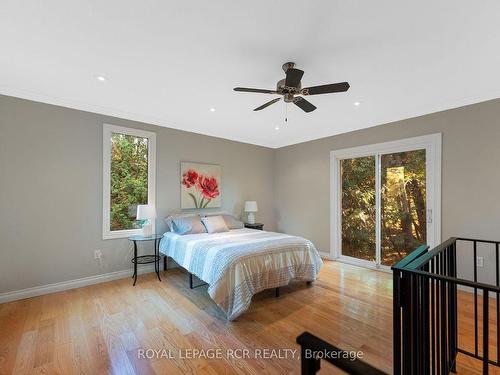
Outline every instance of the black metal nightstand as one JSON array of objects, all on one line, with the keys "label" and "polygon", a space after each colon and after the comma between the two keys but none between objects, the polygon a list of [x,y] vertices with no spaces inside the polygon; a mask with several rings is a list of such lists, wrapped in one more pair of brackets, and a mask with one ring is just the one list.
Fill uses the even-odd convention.
[{"label": "black metal nightstand", "polygon": [[[155,271],[159,280],[161,281],[160,274],[159,275],[160,267],[160,261],[161,257],[159,254],[159,245],[162,235],[154,235],[145,237],[141,235],[136,235],[128,238],[128,240],[133,241],[134,245],[134,256],[131,261],[134,265],[134,273],[132,277],[134,278],[134,286],[136,285],[137,277],[137,264],[146,264],[155,263]],[[137,256],[137,241],[154,241],[154,254],[145,255]]]},{"label": "black metal nightstand", "polygon": [[244,223],[245,228],[260,230],[263,230],[264,224],[260,223],[256,223],[252,224],[248,223]]}]

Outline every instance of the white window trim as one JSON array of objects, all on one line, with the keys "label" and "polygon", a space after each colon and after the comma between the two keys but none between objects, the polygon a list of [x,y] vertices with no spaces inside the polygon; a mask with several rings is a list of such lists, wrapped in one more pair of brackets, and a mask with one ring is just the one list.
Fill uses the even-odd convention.
[{"label": "white window trim", "polygon": [[[111,153],[111,133],[117,133],[146,138],[148,138],[148,203],[156,206],[156,133],[133,128],[123,127],[107,124],[103,124],[103,222],[103,240],[123,238],[133,235],[141,234],[143,229],[136,229],[113,231],[110,230],[110,187]],[[153,235],[155,232],[155,226],[153,222]]]},{"label": "white window trim", "polygon": [[[442,133],[428,135],[375,144],[330,151],[330,198],[331,202],[330,219],[330,256],[334,259],[370,268],[375,268],[374,263],[363,260],[356,260],[350,257],[341,256],[341,200],[340,161],[344,159],[410,151],[425,149],[427,161],[432,159],[432,163],[426,163],[426,174],[429,179],[430,183],[426,190],[426,202],[432,202],[432,207],[426,207],[432,210],[432,226],[433,230],[427,239],[427,243],[431,248],[438,245],[441,241],[441,173]],[[377,198],[377,210],[380,210],[380,202]],[[390,270],[388,266],[381,266],[382,269]],[[380,232],[380,226],[378,222],[376,230]],[[376,181],[379,188],[381,181]]]}]

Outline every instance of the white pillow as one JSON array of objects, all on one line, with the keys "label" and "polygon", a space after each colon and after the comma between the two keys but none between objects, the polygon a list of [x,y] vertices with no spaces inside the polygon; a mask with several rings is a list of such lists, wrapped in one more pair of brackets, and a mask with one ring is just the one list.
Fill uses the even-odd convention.
[{"label": "white pillow", "polygon": [[201,220],[205,227],[208,233],[216,233],[225,232],[229,231],[229,228],[228,228],[224,219],[222,216],[210,216],[206,217],[203,217]]},{"label": "white pillow", "polygon": [[244,228],[244,223],[237,219],[234,215],[227,212],[220,212],[216,213],[207,213],[201,216],[207,217],[218,216],[222,216],[229,230],[237,229],[241,229]]}]

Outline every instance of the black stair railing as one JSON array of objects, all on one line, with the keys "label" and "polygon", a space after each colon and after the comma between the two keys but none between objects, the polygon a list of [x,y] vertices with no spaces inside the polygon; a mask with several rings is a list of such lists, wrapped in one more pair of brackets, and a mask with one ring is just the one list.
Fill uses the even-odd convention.
[{"label": "black stair railing", "polygon": [[388,374],[366,363],[352,355],[352,352],[345,351],[334,346],[314,335],[308,332],[303,332],[296,340],[301,347],[301,371],[302,375],[315,375],[320,369],[320,361],[325,360],[340,369],[350,374],[357,375],[386,375]]},{"label": "black stair railing", "polygon": [[[398,375],[446,375],[457,370],[457,354],[461,353],[477,360],[482,369],[483,374],[488,374],[490,365],[500,366],[500,241],[493,241],[452,237],[431,250],[426,246],[421,246],[393,266],[393,374]],[[302,374],[306,375],[315,374],[319,371],[321,360],[325,360],[350,374],[383,374],[385,373],[358,359],[349,358],[346,352],[305,331],[296,341],[301,345],[301,358]],[[472,351],[458,341],[460,329],[458,318],[458,288],[472,290],[474,337]],[[491,284],[479,282],[477,264],[478,244],[489,246],[494,251],[495,273],[495,282]],[[458,277],[457,260],[457,243],[471,243],[470,257],[466,252],[466,259],[459,259],[473,269],[472,281]],[[490,319],[490,305],[495,307],[494,319]],[[495,353],[489,352],[493,343],[495,347]],[[480,311],[482,315],[482,323],[479,327]],[[494,296],[495,300],[491,303],[490,296]],[[490,335],[490,331],[494,331],[495,335]],[[327,352],[336,354],[327,356]]]},{"label": "black stair railing", "polygon": [[[488,374],[489,365],[500,366],[500,337],[499,324],[500,316],[499,295],[500,291],[499,256],[499,242],[464,238],[451,238],[430,251],[425,245],[420,247],[392,267],[393,271],[393,294],[394,374],[434,374],[445,375],[456,371],[457,354],[461,353],[482,361],[482,374]],[[473,290],[474,328],[474,351],[459,346],[458,335],[460,328],[458,324],[458,287]],[[495,286],[478,282],[477,258],[478,244],[489,244],[495,253]],[[467,242],[472,244],[471,256],[464,260],[473,270],[473,280],[466,280],[457,276],[457,246],[458,242]],[[490,295],[496,296],[496,336],[494,340],[497,349],[493,359],[489,351],[490,341]],[[482,304],[482,318],[481,341],[479,335],[479,308]]]}]

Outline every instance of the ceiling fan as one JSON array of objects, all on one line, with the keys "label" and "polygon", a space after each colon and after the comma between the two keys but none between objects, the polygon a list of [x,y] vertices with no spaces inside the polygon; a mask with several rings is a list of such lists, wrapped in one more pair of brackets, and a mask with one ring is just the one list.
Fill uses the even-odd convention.
[{"label": "ceiling fan", "polygon": [[[294,68],[295,63],[291,62],[286,62],[282,67],[286,75],[285,79],[278,81],[277,84],[276,90],[259,89],[239,87],[234,88],[235,91],[258,93],[273,94],[282,95],[285,102],[289,103],[293,103],[306,112],[311,112],[317,108],[302,96],[323,94],[340,92],[344,92],[348,90],[350,86],[348,82],[343,82],[302,88],[301,81],[304,71]],[[254,109],[254,111],[259,111],[279,101],[282,98],[276,98]]]}]

